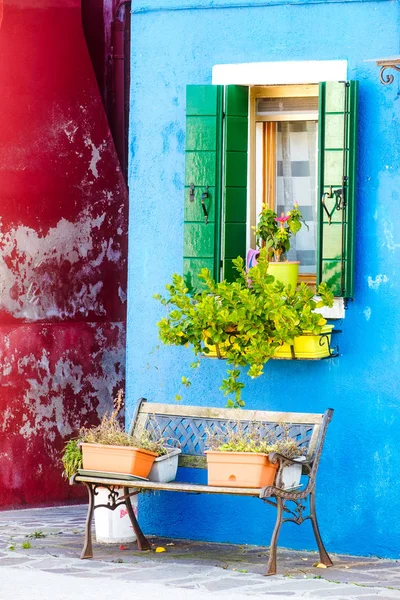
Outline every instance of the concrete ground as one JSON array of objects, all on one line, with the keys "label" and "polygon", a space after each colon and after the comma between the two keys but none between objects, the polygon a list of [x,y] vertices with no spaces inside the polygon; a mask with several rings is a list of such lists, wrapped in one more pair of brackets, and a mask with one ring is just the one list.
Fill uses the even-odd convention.
[{"label": "concrete ground", "polygon": [[[210,598],[228,598],[232,600],[259,597],[275,600],[282,598],[307,598],[358,599],[362,600],[400,598],[400,562],[379,559],[332,555],[335,566],[329,569],[316,568],[317,555],[313,553],[297,552],[281,549],[278,556],[279,575],[272,577],[263,577],[266,562],[267,548],[152,538],[153,550],[143,553],[138,552],[135,544],[127,544],[124,550],[118,545],[94,545],[94,559],[81,561],[79,557],[83,542],[83,533],[86,510],[85,505],[0,512],[0,600],[22,600],[28,596],[34,600],[110,600],[128,594],[139,600],[143,599],[182,600],[206,600]],[[157,547],[164,547],[167,552],[155,553]]]}]

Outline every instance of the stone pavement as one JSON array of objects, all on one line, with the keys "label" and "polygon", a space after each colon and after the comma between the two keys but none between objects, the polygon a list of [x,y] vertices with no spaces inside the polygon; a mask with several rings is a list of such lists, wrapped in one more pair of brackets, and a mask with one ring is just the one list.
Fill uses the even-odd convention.
[{"label": "stone pavement", "polygon": [[26,597],[35,581],[37,587],[36,594],[30,596],[35,600],[58,600],[79,598],[92,599],[91,590],[96,591],[96,600],[115,598],[125,593],[134,594],[135,600],[150,598],[194,600],[207,597],[236,599],[258,597],[274,600],[281,598],[321,598],[366,600],[400,598],[400,562],[380,559],[332,555],[335,566],[329,569],[321,569],[313,566],[317,561],[317,554],[280,549],[278,560],[279,575],[273,577],[263,577],[268,549],[264,547],[244,546],[150,538],[154,549],[161,545],[167,552],[138,552],[135,544],[128,544],[126,550],[121,550],[119,545],[106,545],[94,544],[94,559],[82,561],[78,559],[82,546],[86,506],[70,506],[0,512],[0,600],[18,600]]}]

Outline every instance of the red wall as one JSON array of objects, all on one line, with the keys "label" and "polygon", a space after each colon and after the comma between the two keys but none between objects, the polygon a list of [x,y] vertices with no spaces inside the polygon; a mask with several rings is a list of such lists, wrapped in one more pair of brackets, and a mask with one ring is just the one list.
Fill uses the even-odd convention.
[{"label": "red wall", "polygon": [[0,80],[1,98],[0,121],[0,506],[59,502],[80,493],[78,487],[71,488],[62,480],[59,455],[64,443],[80,426],[95,422],[111,404],[112,395],[124,383],[127,213],[127,193],[108,126],[82,29],[80,0],[4,0],[3,18],[0,27]]}]

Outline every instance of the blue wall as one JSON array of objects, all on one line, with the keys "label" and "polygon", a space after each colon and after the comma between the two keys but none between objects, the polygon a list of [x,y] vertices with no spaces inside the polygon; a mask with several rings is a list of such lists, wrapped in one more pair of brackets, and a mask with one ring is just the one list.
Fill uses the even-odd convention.
[{"label": "blue wall", "polygon": [[[400,77],[390,86],[381,85],[377,65],[365,59],[400,55],[400,9],[397,1],[305,2],[271,0],[267,2],[214,2],[198,1],[194,10],[188,1],[175,11],[168,0],[148,0],[147,4],[135,1],[132,19],[132,68],[130,142],[130,200],[128,334],[128,417],[138,396],[161,402],[172,402],[178,392],[187,404],[225,406],[225,400],[217,388],[225,366],[222,361],[205,361],[196,373],[189,372],[190,351],[183,349],[158,347],[156,323],[164,311],[151,295],[162,291],[173,273],[182,271],[185,93],[186,84],[211,84],[212,65],[223,63],[296,60],[348,59],[348,78],[360,80],[360,101],[357,222],[356,299],[349,307],[340,334],[340,357],[329,362],[269,362],[264,376],[245,387],[246,408],[289,411],[322,412],[329,406],[335,408],[320,469],[317,496],[321,530],[329,551],[392,557],[400,556],[400,507],[398,454],[400,449],[400,346],[399,307],[400,201],[399,151]],[[142,499],[140,519],[147,532],[186,538],[260,544],[268,544],[276,511],[253,499],[166,494],[160,497]],[[284,525],[279,543],[292,548],[316,548],[309,526]],[[181,375],[191,375],[193,387],[182,392]]]}]

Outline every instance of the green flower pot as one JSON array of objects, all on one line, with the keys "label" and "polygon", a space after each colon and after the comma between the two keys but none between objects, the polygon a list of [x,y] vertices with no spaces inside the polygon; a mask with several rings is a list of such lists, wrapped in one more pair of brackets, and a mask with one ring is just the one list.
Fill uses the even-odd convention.
[{"label": "green flower pot", "polygon": [[298,283],[299,261],[287,261],[285,262],[270,262],[268,268],[268,273],[274,276],[276,280],[281,282],[286,285],[290,285],[292,289],[296,288]]}]

